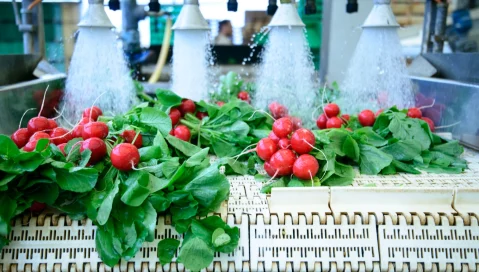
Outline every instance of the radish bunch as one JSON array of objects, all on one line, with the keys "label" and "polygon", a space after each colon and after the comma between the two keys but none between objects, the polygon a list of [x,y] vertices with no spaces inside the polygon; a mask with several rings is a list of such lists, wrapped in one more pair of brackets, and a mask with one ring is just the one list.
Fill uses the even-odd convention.
[{"label": "radish bunch", "polygon": [[[311,179],[319,172],[319,164],[315,157],[309,154],[315,146],[315,136],[311,131],[304,128],[295,128],[294,124],[290,117],[283,117],[276,120],[273,125],[273,130],[268,137],[260,140],[256,147],[256,153],[264,161],[264,169],[269,176],[273,177],[288,176],[293,175],[300,179],[307,180]],[[277,108],[273,114],[277,116],[279,113]],[[284,114],[283,109],[280,109],[282,114]]]},{"label": "radish bunch", "polygon": [[[189,99],[183,99],[180,106],[170,109],[169,117],[171,119],[173,127],[169,134],[184,141],[190,141],[191,135],[191,131],[187,126],[180,124],[181,119],[188,113],[195,115],[199,119],[201,120],[209,115],[205,112],[197,111],[196,106],[194,101]],[[217,104],[221,107],[222,105]]]}]

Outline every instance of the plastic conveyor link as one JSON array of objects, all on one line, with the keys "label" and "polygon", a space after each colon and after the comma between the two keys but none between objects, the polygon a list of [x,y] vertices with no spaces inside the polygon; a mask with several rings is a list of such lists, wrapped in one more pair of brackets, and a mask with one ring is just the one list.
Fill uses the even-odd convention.
[{"label": "plastic conveyor link", "polygon": [[[27,222],[17,219],[9,236],[11,243],[0,252],[0,271],[140,271],[184,271],[184,267],[180,264],[175,264],[176,256],[171,264],[163,265],[159,264],[157,254],[157,244],[161,239],[172,238],[181,238],[170,224],[169,218],[160,216],[155,234],[155,240],[150,243],[145,243],[134,258],[128,262],[122,260],[120,264],[112,268],[105,266],[98,256],[95,245],[95,236],[96,228],[90,220],[80,221],[67,220],[64,216],[44,217],[37,218],[33,217]],[[247,265],[250,257],[249,246],[249,220],[245,214],[241,224],[235,225],[234,215],[228,215],[227,223],[240,229],[240,239],[238,249],[233,254],[216,254],[213,263],[205,270],[210,271],[242,271]]]}]

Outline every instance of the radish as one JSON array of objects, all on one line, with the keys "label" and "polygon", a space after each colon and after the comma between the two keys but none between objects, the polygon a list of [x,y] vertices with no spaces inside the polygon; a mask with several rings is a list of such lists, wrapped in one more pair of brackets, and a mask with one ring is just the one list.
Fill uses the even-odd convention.
[{"label": "radish", "polygon": [[191,136],[191,132],[190,132],[189,128],[183,125],[178,125],[173,131],[175,137],[180,139],[184,141],[189,141]]},{"label": "radish", "polygon": [[96,106],[93,106],[90,108],[85,109],[83,113],[83,117],[93,121],[97,121],[99,116],[103,115],[102,114],[102,112],[100,108]]},{"label": "radish", "polygon": [[249,93],[245,91],[240,91],[242,92],[239,92],[237,96],[239,99],[249,103],[250,102],[250,98]]},{"label": "radish", "polygon": [[278,147],[281,149],[289,149],[291,147],[291,143],[289,139],[285,138],[281,139],[278,143]]},{"label": "radish", "polygon": [[200,120],[201,120],[206,117],[208,117],[208,113],[204,112],[197,111],[199,112],[196,113],[196,117]]},{"label": "radish", "polygon": [[113,148],[110,156],[112,164],[115,168],[121,171],[128,171],[132,170],[136,166],[137,166],[140,160],[140,155],[138,149],[134,145],[127,143],[122,143]]},{"label": "radish", "polygon": [[269,110],[274,118],[277,119],[284,117],[288,114],[288,111],[286,107],[282,105],[277,102],[272,102],[268,107]]},{"label": "radish", "polygon": [[72,133],[72,137],[75,138],[82,138],[83,131],[84,125],[78,125],[73,129]]},{"label": "radish", "polygon": [[293,165],[296,159],[296,156],[293,151],[292,151],[288,149],[280,149],[272,156],[269,162],[271,166],[274,170],[275,171],[275,175],[273,176],[287,176],[292,174]]},{"label": "radish", "polygon": [[81,142],[80,151],[81,152],[82,152],[88,148],[91,152],[91,156],[88,163],[90,164],[94,164],[100,161],[104,158],[107,153],[107,149],[106,145],[103,140],[97,137],[93,137]]},{"label": "radish", "polygon": [[358,119],[361,125],[365,127],[368,126],[373,126],[375,122],[375,113],[370,110],[362,110],[358,116]]},{"label": "radish", "polygon": [[295,131],[301,128],[302,128],[302,120],[298,117],[290,117],[290,119],[293,124],[293,131]]},{"label": "radish", "polygon": [[322,114],[318,117],[318,118],[316,122],[318,128],[321,129],[326,129],[327,125],[328,118],[327,117],[324,113]]},{"label": "radish", "polygon": [[35,201],[34,201],[29,209],[30,212],[35,214],[39,214],[45,210],[46,206],[46,204]]},{"label": "radish", "polygon": [[262,138],[258,143],[256,147],[256,152],[259,157],[263,160],[265,161],[269,161],[270,159],[277,150],[278,149],[277,145],[274,141],[269,138]]},{"label": "radish", "polygon": [[341,114],[341,119],[346,121],[350,121],[350,115],[348,114],[343,114],[342,116]]},{"label": "radish", "polygon": [[29,141],[31,142],[35,142],[39,140],[40,139],[49,139],[50,137],[50,135],[44,132],[39,131],[39,132],[34,133],[30,138]]},{"label": "radish", "polygon": [[289,118],[285,117],[284,117],[277,120],[273,123],[273,131],[278,137],[283,138],[287,137],[288,135],[292,133],[293,129],[293,124]]},{"label": "radish", "polygon": [[270,163],[266,161],[266,163],[265,161],[263,167],[266,172],[270,177],[274,177],[276,172],[275,168],[274,170]]},{"label": "radish", "polygon": [[53,143],[53,144],[57,145],[65,143],[68,143],[73,137],[71,133],[67,130],[63,128],[55,128],[50,134],[51,140]]},{"label": "radish", "polygon": [[435,130],[435,125],[433,121],[431,121],[433,120],[427,117],[422,117],[419,119],[421,119],[427,123],[431,131],[434,132]]},{"label": "radish", "polygon": [[65,149],[66,143],[62,143],[64,144],[61,144],[57,146],[60,150],[65,157],[66,155]]},{"label": "radish", "polygon": [[49,129],[53,129],[58,127],[58,126],[57,122],[53,119],[48,119],[49,125]]},{"label": "radish", "polygon": [[49,129],[50,125],[48,119],[44,117],[40,116],[39,117],[35,117],[29,120],[27,127],[29,133],[32,134],[39,131],[43,131]]},{"label": "radish", "polygon": [[170,135],[174,136],[174,129],[171,129],[169,133]]},{"label": "radish", "polygon": [[303,128],[298,130],[294,132],[291,138],[291,145],[294,151],[299,154],[306,154],[310,152],[315,144],[315,138],[314,134],[310,131],[306,129]]},{"label": "radish", "polygon": [[169,116],[172,122],[172,126],[176,126],[180,120],[180,119],[182,115],[179,109],[175,108],[172,108],[170,111]]},{"label": "radish", "polygon": [[88,123],[90,123],[90,119],[88,118],[82,118],[80,122],[79,123],[80,125],[84,125]]},{"label": "radish", "polygon": [[340,109],[338,105],[334,103],[329,103],[331,104],[327,104],[324,108],[324,112],[328,118],[330,118],[338,116]]},{"label": "radish", "polygon": [[418,108],[412,108],[408,109],[407,115],[408,117],[413,118],[420,119],[422,117],[422,113],[420,109]]},{"label": "radish", "polygon": [[[143,138],[141,134],[138,134],[138,137],[136,132],[133,130],[126,130],[120,135],[127,143],[131,143],[134,145],[138,148],[141,148],[143,144]],[[136,141],[135,139],[136,137]]]},{"label": "radish", "polygon": [[307,154],[303,154],[297,158],[293,166],[293,173],[297,178],[305,180],[311,180],[318,173],[319,169],[319,164],[315,157],[311,155]]},{"label": "radish", "polygon": [[189,113],[193,114],[196,110],[196,106],[194,102],[195,101],[193,101],[189,99],[183,99],[180,106],[179,107],[180,113],[181,111],[182,116],[184,116],[188,113]]},{"label": "radish", "polygon": [[102,139],[106,138],[108,135],[109,131],[108,127],[105,123],[101,122],[91,122],[84,125],[82,134],[82,138],[86,140],[90,138],[95,137]]},{"label": "radish", "polygon": [[376,117],[383,113],[384,110],[383,109],[379,109],[375,114]]},{"label": "radish", "polygon": [[23,148],[23,150],[27,152],[31,152],[34,151],[37,143],[37,141],[29,141]]},{"label": "radish", "polygon": [[225,102],[221,101],[219,101],[215,103],[220,107],[224,106]]},{"label": "radish", "polygon": [[277,144],[278,144],[281,138],[279,138],[273,131],[269,133],[268,138],[272,140]]},{"label": "radish", "polygon": [[28,142],[30,138],[31,134],[29,133],[27,128],[20,128],[11,135],[11,138],[17,146],[19,148],[21,148],[25,146]]},{"label": "radish", "polygon": [[329,118],[326,123],[326,128],[330,129],[331,128],[341,128],[341,127],[343,123],[341,119],[337,117],[331,117],[333,118]]}]

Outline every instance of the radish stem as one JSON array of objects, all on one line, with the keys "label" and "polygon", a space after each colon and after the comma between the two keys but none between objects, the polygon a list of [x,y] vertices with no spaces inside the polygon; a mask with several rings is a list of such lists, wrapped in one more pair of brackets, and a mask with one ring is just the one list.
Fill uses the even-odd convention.
[{"label": "radish stem", "polygon": [[49,85],[47,85],[47,88],[45,90],[42,103],[40,110],[37,117],[40,117],[43,110],[44,104],[46,97],[47,91],[48,93]]},{"label": "radish stem", "polygon": [[432,104],[419,107],[418,109],[420,110],[424,109],[431,108],[435,105],[436,100],[434,99],[432,103]]},{"label": "radish stem", "polygon": [[440,129],[452,127],[457,125],[461,123],[461,121],[458,121],[458,122],[448,125],[442,126],[438,126],[434,128],[436,129]]},{"label": "radish stem", "polygon": [[21,127],[21,125],[24,117],[28,111],[34,110],[37,108],[29,108],[31,109],[27,109],[23,114],[20,120],[18,128],[19,130]]}]

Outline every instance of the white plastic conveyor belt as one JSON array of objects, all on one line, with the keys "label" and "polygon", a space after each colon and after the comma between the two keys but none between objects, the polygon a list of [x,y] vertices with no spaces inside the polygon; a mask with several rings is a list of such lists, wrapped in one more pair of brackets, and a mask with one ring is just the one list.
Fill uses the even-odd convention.
[{"label": "white plastic conveyor belt", "polygon": [[[467,150],[464,157],[469,163],[469,169],[461,175],[434,174],[382,176],[369,176],[359,175],[351,187],[275,188],[270,196],[259,193],[261,186],[250,176],[239,176],[229,177],[231,184],[231,197],[218,213],[230,224],[238,226],[241,232],[240,246],[233,255],[222,254],[217,256],[207,271],[479,271],[479,155]],[[10,235],[11,242],[0,254],[0,270],[7,271],[183,271],[184,267],[173,263],[162,267],[158,262],[156,251],[157,242],[161,239],[179,237],[166,218],[160,216],[154,243],[145,244],[134,259],[109,268],[102,264],[95,250],[94,238],[96,227],[89,221],[72,221],[65,217],[56,215],[42,216],[34,218],[17,219]]]}]

